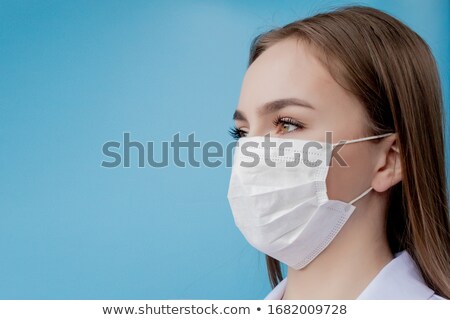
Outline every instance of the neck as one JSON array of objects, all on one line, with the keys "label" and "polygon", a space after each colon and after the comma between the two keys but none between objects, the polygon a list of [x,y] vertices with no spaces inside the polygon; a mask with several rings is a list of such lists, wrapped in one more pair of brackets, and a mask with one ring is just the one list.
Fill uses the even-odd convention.
[{"label": "neck", "polygon": [[323,252],[307,266],[300,270],[288,268],[287,285],[283,299],[287,300],[292,299],[356,299],[384,266],[393,259],[388,243],[385,230],[384,217],[385,208],[379,203],[385,203],[384,199],[375,199],[384,196],[372,193],[357,202],[355,211],[335,238]]}]

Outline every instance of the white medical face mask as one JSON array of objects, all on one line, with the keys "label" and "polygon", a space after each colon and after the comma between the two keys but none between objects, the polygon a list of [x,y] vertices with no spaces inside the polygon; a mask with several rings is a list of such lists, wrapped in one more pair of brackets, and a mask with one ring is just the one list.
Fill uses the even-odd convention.
[{"label": "white medical face mask", "polygon": [[[262,144],[268,137],[258,136],[239,139],[235,152],[228,193],[228,197],[236,225],[250,244],[260,251],[280,261],[297,270],[305,267],[323,251],[335,237],[355,209],[352,204],[370,192],[370,188],[348,203],[327,198],[326,179],[333,148],[340,144],[328,144],[321,142],[269,137],[273,146],[269,148]],[[381,135],[346,141],[345,144],[380,138],[390,135],[390,133]]]}]

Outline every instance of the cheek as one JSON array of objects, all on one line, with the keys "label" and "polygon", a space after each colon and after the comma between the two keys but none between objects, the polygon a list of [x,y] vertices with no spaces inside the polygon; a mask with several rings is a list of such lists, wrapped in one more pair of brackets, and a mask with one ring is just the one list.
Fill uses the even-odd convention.
[{"label": "cheek", "polygon": [[[340,200],[345,202],[349,202],[358,196],[368,188],[369,188],[372,180],[371,174],[372,170],[372,158],[368,148],[362,144],[357,143],[345,146],[344,146],[339,150],[333,150],[333,156],[332,163],[329,169],[326,182],[329,199]],[[348,165],[342,164],[342,159]],[[340,157],[341,163],[336,160]]]}]

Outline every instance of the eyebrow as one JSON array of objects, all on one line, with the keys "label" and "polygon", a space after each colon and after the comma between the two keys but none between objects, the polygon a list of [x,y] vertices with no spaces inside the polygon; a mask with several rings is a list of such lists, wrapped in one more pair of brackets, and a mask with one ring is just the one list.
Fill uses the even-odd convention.
[{"label": "eyebrow", "polygon": [[[314,108],[311,104],[304,100],[296,98],[286,98],[284,99],[280,99],[268,102],[263,105],[257,112],[261,115],[266,115],[264,114],[272,113],[291,105],[304,107],[314,109]],[[233,115],[233,120],[241,120],[245,121],[246,119],[242,112],[238,110],[236,110]]]}]

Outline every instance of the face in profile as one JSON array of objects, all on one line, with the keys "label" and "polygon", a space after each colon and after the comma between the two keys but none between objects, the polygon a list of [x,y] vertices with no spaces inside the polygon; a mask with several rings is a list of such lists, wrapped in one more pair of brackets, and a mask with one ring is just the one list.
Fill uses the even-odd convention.
[{"label": "face in profile", "polygon": [[[318,59],[315,51],[302,41],[292,38],[288,38],[277,43],[266,50],[251,64],[246,73],[243,81],[238,105],[235,115],[236,137],[269,135],[281,138],[311,140],[325,142],[326,132],[331,132],[333,143],[343,140],[355,139],[369,136],[367,117],[363,106],[353,94],[337,83],[324,65]],[[327,178],[328,198],[348,202],[371,185],[371,175],[374,166],[373,160],[377,151],[377,144],[365,142],[343,146],[339,151],[340,156],[348,165],[343,167],[333,160]]]}]

